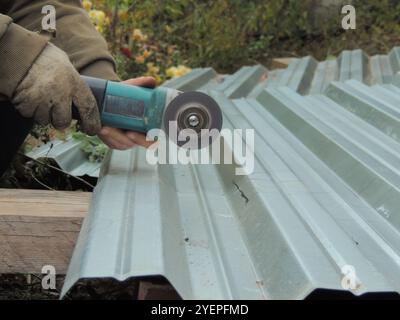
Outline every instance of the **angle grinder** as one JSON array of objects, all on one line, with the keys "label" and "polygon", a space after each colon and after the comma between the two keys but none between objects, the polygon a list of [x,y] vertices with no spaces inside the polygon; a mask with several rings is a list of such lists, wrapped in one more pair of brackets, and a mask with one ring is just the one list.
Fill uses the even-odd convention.
[{"label": "angle grinder", "polygon": [[[183,92],[163,86],[153,89],[135,86],[86,76],[81,76],[90,88],[97,102],[101,117],[101,121],[103,125],[117,128],[146,133],[152,129],[163,129],[171,140],[179,146],[186,146],[193,147],[192,141],[196,141],[195,146],[202,147],[211,144],[215,136],[208,135],[205,142],[202,138],[207,133],[204,129],[221,131],[222,125],[222,113],[215,100],[202,92]],[[75,107],[73,110],[73,117],[79,120],[79,115]],[[186,129],[192,130],[185,130],[184,139],[179,139],[179,134]]]}]

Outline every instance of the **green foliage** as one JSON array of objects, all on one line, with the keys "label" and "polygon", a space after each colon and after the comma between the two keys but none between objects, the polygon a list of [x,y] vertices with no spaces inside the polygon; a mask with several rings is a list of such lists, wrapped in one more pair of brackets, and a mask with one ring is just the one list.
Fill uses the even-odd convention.
[{"label": "green foliage", "polygon": [[[117,5],[120,12],[126,10],[128,17],[126,21],[118,24],[124,30],[135,28],[141,29],[160,50],[160,55],[154,62],[163,72],[166,65],[181,63],[187,64],[191,67],[211,66],[222,72],[231,72],[243,65],[259,62],[265,63],[271,58],[278,56],[298,56],[310,54],[322,59],[331,54],[337,55],[341,50],[362,47],[371,53],[385,49],[389,49],[393,41],[397,41],[400,28],[399,14],[400,4],[392,0],[352,0],[357,12],[357,31],[344,31],[341,27],[342,14],[336,8],[332,8],[321,18],[320,11],[314,9],[319,0],[181,0],[132,0],[116,1],[107,0],[102,8],[111,12]],[[118,59],[125,68],[129,70],[129,74],[144,72],[143,67],[123,59]],[[177,47],[172,61],[166,62],[166,55],[161,52],[170,45]],[[108,37],[115,50],[115,38]]]},{"label": "green foliage", "polygon": [[187,63],[193,67],[210,65],[222,71],[229,70],[249,60],[254,60],[262,56],[273,40],[290,37],[301,37],[310,32],[310,27],[308,15],[312,1],[282,0],[269,1],[261,0],[252,0],[248,1],[238,0],[143,0],[139,1],[131,0],[120,3],[119,10],[129,10],[129,19],[123,24],[122,29],[138,28],[144,31],[162,49],[172,44],[178,48],[175,57],[177,63]]},{"label": "green foliage", "polygon": [[104,158],[108,149],[108,147],[96,136],[88,136],[85,134],[81,132],[76,132],[72,134],[72,136],[75,140],[83,142],[82,143],[81,148],[82,150],[87,156],[90,162],[101,162]]}]

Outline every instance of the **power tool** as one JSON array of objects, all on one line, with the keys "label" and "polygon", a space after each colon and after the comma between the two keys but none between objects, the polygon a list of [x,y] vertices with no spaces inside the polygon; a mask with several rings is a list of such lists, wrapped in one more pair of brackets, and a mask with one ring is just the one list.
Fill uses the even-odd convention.
[{"label": "power tool", "polygon": [[[163,129],[167,134],[178,146],[188,145],[194,147],[187,142],[197,139],[196,144],[199,148],[212,143],[212,138],[208,137],[206,142],[202,140],[204,129],[221,131],[222,125],[222,112],[214,99],[202,92],[183,92],[162,86],[154,89],[140,87],[112,81],[90,77],[82,76],[90,88],[97,102],[101,117],[102,125],[145,133],[152,129]],[[177,138],[183,129],[192,129],[186,140],[181,141]],[[73,108],[73,118],[80,119],[76,109]],[[170,121],[175,121],[175,125],[171,125]]]}]

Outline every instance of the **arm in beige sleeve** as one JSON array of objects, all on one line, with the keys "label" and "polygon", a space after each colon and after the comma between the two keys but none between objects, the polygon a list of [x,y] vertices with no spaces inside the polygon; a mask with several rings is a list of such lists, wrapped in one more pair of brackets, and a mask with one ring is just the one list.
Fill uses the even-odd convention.
[{"label": "arm in beige sleeve", "polygon": [[48,42],[48,39],[26,29],[14,23],[11,17],[0,14],[0,95],[9,99],[11,98],[16,88],[28,71],[35,60],[43,50]]},{"label": "arm in beige sleeve", "polygon": [[91,22],[86,11],[82,8],[81,1],[77,0],[50,1],[41,0],[37,1],[23,0],[16,0],[8,13],[17,23],[32,31],[36,31],[47,34],[41,30],[41,23],[44,16],[41,12],[43,5],[53,5],[56,10],[56,31],[54,37],[48,34],[48,38],[58,47],[66,52],[76,69],[83,74],[111,80],[119,80],[115,70],[115,62],[108,50],[107,44],[103,37],[99,34]]}]

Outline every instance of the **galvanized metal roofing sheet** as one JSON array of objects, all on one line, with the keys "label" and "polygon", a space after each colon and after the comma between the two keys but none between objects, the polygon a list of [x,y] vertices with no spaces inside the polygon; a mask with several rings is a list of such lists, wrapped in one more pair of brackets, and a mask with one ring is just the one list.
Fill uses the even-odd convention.
[{"label": "galvanized metal roofing sheet", "polygon": [[[378,55],[369,57],[361,50],[343,51],[337,59],[333,58],[329,60],[318,62],[311,56],[293,59],[287,68],[275,70],[268,72],[268,77],[263,81],[254,89],[257,94],[265,87],[288,87],[298,92],[303,95],[323,93],[332,81],[343,82],[349,80],[356,80],[368,85],[392,83],[398,71],[400,71],[400,47],[396,47],[390,51],[389,55]],[[252,68],[260,68],[258,66]]]},{"label": "galvanized metal roofing sheet", "polygon": [[148,165],[143,149],[111,152],[103,164],[101,176],[95,191],[89,214],[85,221],[72,258],[63,294],[80,278],[111,277],[121,280],[137,276],[164,275],[185,299],[303,299],[317,289],[343,290],[344,268],[351,266],[356,273],[357,285],[352,291],[356,296],[369,292],[400,292],[400,116],[399,112],[400,90],[390,83],[399,67],[398,48],[388,56],[369,59],[360,51],[344,52],[339,59],[318,63],[312,58],[298,59],[286,69],[268,73],[262,66],[244,67],[233,75],[220,77],[211,69],[199,69],[184,77],[167,83],[172,87],[189,90],[204,89],[218,101],[224,113],[224,128],[253,128],[255,132],[255,170],[249,176],[235,176],[235,165]]},{"label": "galvanized metal roofing sheet", "polygon": [[101,164],[100,162],[93,162],[89,161],[87,155],[82,150],[82,143],[70,137],[66,140],[53,140],[27,153],[26,156],[35,159],[48,158],[54,160],[61,169],[75,176],[82,176],[87,175],[93,177],[98,177],[99,175]]}]

